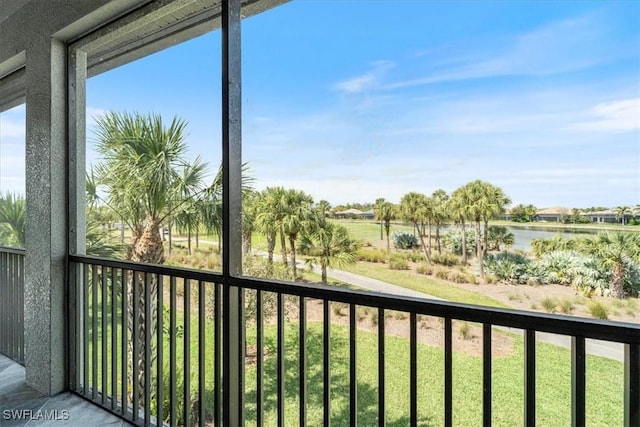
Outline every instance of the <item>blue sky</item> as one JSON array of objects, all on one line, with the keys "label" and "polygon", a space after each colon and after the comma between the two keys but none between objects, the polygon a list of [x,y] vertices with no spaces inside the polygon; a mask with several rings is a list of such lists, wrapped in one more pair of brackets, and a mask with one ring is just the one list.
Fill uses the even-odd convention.
[{"label": "blue sky", "polygon": [[[430,193],[439,188],[450,191],[472,180],[483,179],[503,188],[515,203],[532,203],[540,207],[563,205],[573,207],[631,205],[640,204],[640,2],[410,1],[317,1],[298,0],[246,20],[243,29],[243,158],[250,163],[258,188],[274,185],[295,187],[334,204],[371,201],[382,196],[396,203],[408,191]],[[220,35],[218,31],[89,79],[87,97],[89,122],[105,110],[157,112],[168,118],[176,114],[188,120],[191,155],[202,155],[215,168],[220,158]],[[2,114],[2,190],[9,186],[9,148],[20,137],[20,109]]]}]

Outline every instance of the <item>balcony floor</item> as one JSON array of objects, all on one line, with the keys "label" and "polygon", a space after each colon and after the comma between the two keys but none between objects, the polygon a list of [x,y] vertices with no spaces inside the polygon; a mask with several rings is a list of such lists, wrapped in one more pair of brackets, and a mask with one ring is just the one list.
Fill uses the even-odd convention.
[{"label": "balcony floor", "polygon": [[[46,396],[27,385],[25,378],[25,368],[0,353],[0,423],[1,427],[36,426],[75,426],[79,425],[92,426],[109,426],[118,427],[131,425],[125,421],[103,410],[97,406],[71,393],[62,393],[52,397]],[[6,410],[12,411],[31,410],[32,420],[24,419],[11,419],[11,413]],[[38,419],[49,414],[58,415],[59,420],[46,420]],[[63,415],[62,410],[68,411],[68,419],[62,421]]]}]

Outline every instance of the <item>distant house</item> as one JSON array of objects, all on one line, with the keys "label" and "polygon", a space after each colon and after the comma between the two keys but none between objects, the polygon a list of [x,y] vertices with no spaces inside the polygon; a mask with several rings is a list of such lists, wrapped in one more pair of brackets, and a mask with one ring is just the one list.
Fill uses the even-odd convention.
[{"label": "distant house", "polygon": [[[612,209],[602,210],[603,211],[589,212],[581,213],[581,216],[585,216],[589,218],[592,223],[622,223],[622,217],[617,217],[617,215]],[[625,217],[625,223],[628,223],[629,219],[634,217],[628,214]]]},{"label": "distant house", "polygon": [[562,222],[565,217],[571,215],[571,209],[564,207],[551,207],[538,210],[533,217],[534,221],[549,222]]},{"label": "distant house", "polygon": [[363,211],[353,208],[342,211],[336,212],[335,215],[336,218],[341,218],[362,219],[374,219],[374,210]]}]

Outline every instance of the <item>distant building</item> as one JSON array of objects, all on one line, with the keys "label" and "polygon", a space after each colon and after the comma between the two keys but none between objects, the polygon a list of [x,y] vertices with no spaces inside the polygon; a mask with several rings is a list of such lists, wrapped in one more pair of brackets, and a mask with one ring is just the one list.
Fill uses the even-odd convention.
[{"label": "distant building", "polygon": [[336,212],[335,215],[336,218],[340,218],[363,219],[374,219],[374,210],[363,211],[353,208],[342,211]]},{"label": "distant building", "polygon": [[562,222],[565,217],[571,215],[571,209],[564,207],[551,207],[538,210],[533,217],[533,221],[550,222]]},{"label": "distant building", "polygon": [[[589,212],[582,213],[579,215],[588,217],[592,223],[623,223],[623,217],[617,217],[617,215],[612,209],[602,210],[603,211]],[[624,222],[625,224],[629,222],[629,219],[633,218],[633,215],[627,213],[624,217]]]}]

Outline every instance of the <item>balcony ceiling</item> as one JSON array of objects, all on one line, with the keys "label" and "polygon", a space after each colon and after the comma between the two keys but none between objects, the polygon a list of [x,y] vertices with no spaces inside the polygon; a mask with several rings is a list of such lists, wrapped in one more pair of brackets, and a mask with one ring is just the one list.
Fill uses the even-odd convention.
[{"label": "balcony ceiling", "polygon": [[[33,35],[46,32],[58,39],[74,43],[76,47],[87,52],[89,75],[94,75],[211,31],[220,27],[221,0],[4,0],[0,0],[0,51],[0,78],[14,71],[15,66],[2,62],[12,59],[17,63],[16,56],[30,45]],[[252,16],[281,4],[289,0],[242,0],[244,17]]]}]

